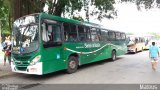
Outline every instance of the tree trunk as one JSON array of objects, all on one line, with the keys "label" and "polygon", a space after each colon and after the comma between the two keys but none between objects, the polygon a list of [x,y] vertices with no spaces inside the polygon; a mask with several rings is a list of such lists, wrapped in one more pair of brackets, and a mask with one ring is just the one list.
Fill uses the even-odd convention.
[{"label": "tree trunk", "polygon": [[66,4],[65,4],[64,0],[58,0],[57,4],[55,8],[54,15],[58,16],[62,16],[61,15],[64,9]]},{"label": "tree trunk", "polygon": [[11,15],[11,13],[9,12],[8,20],[9,22],[9,30],[11,33],[12,29],[12,23],[11,18],[12,20]]},{"label": "tree trunk", "polygon": [[22,17],[22,16],[34,13],[38,13],[42,11],[45,4],[44,5],[45,1],[44,0],[40,1],[41,0],[13,0],[13,4],[12,2],[13,6],[13,12],[14,20],[16,20],[18,18]]}]

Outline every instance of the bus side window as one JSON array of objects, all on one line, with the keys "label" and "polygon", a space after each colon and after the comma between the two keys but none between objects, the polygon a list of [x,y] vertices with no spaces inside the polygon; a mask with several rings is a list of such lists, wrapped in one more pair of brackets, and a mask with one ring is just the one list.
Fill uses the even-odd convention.
[{"label": "bus side window", "polygon": [[126,35],[123,33],[121,33],[121,40],[126,40]]},{"label": "bus side window", "polygon": [[68,34],[67,32],[64,32],[64,41],[68,41],[68,37],[69,39]]},{"label": "bus side window", "polygon": [[91,32],[89,27],[85,27],[86,35],[86,41],[91,41]]},{"label": "bus side window", "polygon": [[97,30],[97,35],[98,41],[100,41],[102,37],[101,36],[101,32],[100,31],[102,30],[98,29]]},{"label": "bus side window", "polygon": [[53,42],[62,42],[61,37],[61,30],[60,25],[52,25],[53,31],[52,33],[53,35],[52,34],[53,38],[51,38],[55,41]]},{"label": "bus side window", "polygon": [[77,41],[77,34],[76,25],[73,24],[63,23],[64,31],[64,41],[71,41],[72,42],[73,41]]},{"label": "bus side window", "polygon": [[74,42],[72,41],[76,41],[76,39],[74,38],[76,38],[73,34],[69,34],[69,39],[67,40]]},{"label": "bus side window", "polygon": [[42,36],[43,44],[44,48],[52,47],[61,45],[62,44],[61,35],[61,27],[58,23],[46,22],[42,24]]},{"label": "bus side window", "polygon": [[101,41],[108,41],[108,31],[106,29],[102,29],[101,32]]},{"label": "bus side window", "polygon": [[64,41],[69,41],[69,37],[70,27],[68,23],[63,23],[64,33]]},{"label": "bus side window", "polygon": [[121,36],[119,32],[116,32],[116,40],[121,40]]},{"label": "bus side window", "polygon": [[69,41],[75,42],[76,40],[77,42],[77,32],[76,25],[72,24],[70,24],[70,28],[69,37]]},{"label": "bus side window", "polygon": [[42,25],[43,29],[42,34],[43,44],[44,48],[53,47],[54,46],[53,39],[53,29],[51,24],[47,23],[46,23]]},{"label": "bus side window", "polygon": [[135,38],[135,43],[138,43],[138,38]]},{"label": "bus side window", "polygon": [[91,28],[91,37],[92,41],[99,41],[99,34],[96,28]]},{"label": "bus side window", "polygon": [[109,31],[108,33],[109,37],[109,41],[114,41],[116,37],[114,32],[113,31]]},{"label": "bus side window", "polygon": [[48,33],[49,41],[53,41],[53,36],[52,25],[48,25]]},{"label": "bus side window", "polygon": [[47,35],[48,33],[46,28],[46,24],[44,22],[42,25],[42,39],[44,42],[48,42],[49,41],[49,37]]},{"label": "bus side window", "polygon": [[83,26],[78,26],[78,31],[79,37],[79,41],[85,41],[86,39],[85,35],[86,33],[86,32]]}]

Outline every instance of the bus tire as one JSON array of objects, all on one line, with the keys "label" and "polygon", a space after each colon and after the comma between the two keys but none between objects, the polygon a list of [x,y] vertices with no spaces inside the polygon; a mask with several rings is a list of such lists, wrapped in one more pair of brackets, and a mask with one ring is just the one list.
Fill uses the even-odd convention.
[{"label": "bus tire", "polygon": [[116,56],[116,51],[114,50],[113,49],[112,54],[111,60],[114,61],[115,61],[117,57]]},{"label": "bus tire", "polygon": [[67,73],[71,74],[72,73],[76,72],[78,67],[78,59],[74,56],[70,56],[68,62],[67,69]]},{"label": "bus tire", "polygon": [[136,47],[134,55],[135,54],[138,52]]}]

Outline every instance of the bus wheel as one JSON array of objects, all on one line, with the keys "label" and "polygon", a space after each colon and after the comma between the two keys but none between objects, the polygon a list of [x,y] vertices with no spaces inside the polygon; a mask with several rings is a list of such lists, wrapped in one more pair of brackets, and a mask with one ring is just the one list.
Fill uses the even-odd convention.
[{"label": "bus wheel", "polygon": [[141,51],[143,51],[143,46],[142,49]]},{"label": "bus wheel", "polygon": [[116,60],[116,51],[114,49],[112,52],[112,56],[111,60],[114,61]]},{"label": "bus wheel", "polygon": [[135,52],[135,54],[138,52],[136,47]]},{"label": "bus wheel", "polygon": [[78,61],[76,57],[74,56],[70,56],[69,59],[67,69],[67,73],[71,74],[72,73],[76,72],[78,67]]}]

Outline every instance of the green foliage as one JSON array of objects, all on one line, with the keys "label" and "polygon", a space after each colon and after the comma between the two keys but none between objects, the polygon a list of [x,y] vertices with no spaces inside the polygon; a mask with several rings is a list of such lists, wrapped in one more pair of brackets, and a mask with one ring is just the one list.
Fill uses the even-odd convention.
[{"label": "green foliage", "polygon": [[[14,19],[16,19],[24,15],[30,14],[33,13],[42,12],[43,8],[44,8],[45,4],[49,6],[48,11],[47,13],[52,14],[59,16],[68,14],[68,12],[70,17],[76,16],[75,15],[74,13],[78,11],[79,12],[83,10],[86,12],[86,18],[89,22],[89,17],[90,15],[97,16],[98,19],[102,19],[104,17],[111,18],[114,13],[108,12],[110,11],[114,11],[113,4],[114,4],[114,0],[13,0],[12,7],[13,6],[14,6],[13,10],[16,14],[14,15]],[[88,8],[91,6],[97,9],[93,9],[91,10],[93,11],[88,11],[92,9]],[[11,2],[12,0],[8,0]]]},{"label": "green foliage", "polygon": [[150,32],[149,33],[149,34],[154,35],[155,39],[156,39],[160,40],[160,33]]},{"label": "green foliage", "polygon": [[140,8],[150,9],[154,7],[156,7],[160,8],[160,0],[120,0],[123,2],[131,2],[136,4],[137,5],[137,9],[140,10],[142,9]]},{"label": "green foliage", "polygon": [[[49,11],[47,11],[51,14],[57,15],[60,16],[63,14],[63,15],[70,14],[67,16],[71,17],[76,16],[79,12],[84,11],[85,13],[86,18],[85,19],[89,21],[89,16],[93,16],[98,17],[96,18],[100,20],[105,17],[107,18],[111,18],[115,15],[115,11],[113,5],[116,2],[113,0],[53,0],[53,2],[49,0],[46,0],[48,7],[49,5]],[[82,19],[82,16],[81,17]]]},{"label": "green foliage", "polygon": [[[113,3],[114,5],[115,1],[113,0],[91,0],[91,5],[95,6],[96,8],[95,9],[97,8],[98,10],[93,10],[91,14],[92,15],[97,15],[98,13],[98,17],[96,17],[100,20],[104,17],[109,18],[113,18],[113,15],[116,15],[116,11],[114,11]],[[112,12],[109,12],[110,11]]]},{"label": "green foliage", "polygon": [[[98,17],[96,18],[100,20],[103,18],[112,18],[117,15],[116,11],[114,8],[113,4],[115,4],[115,0],[0,0],[0,7],[1,5],[0,12],[0,18],[1,22],[2,30],[11,30],[12,23],[11,23],[13,19],[16,19],[22,16],[33,13],[43,12],[43,7],[44,9],[45,4],[49,6],[48,11],[47,13],[52,14],[59,16],[69,14],[68,16],[77,20],[81,20],[81,21],[85,20],[89,21],[90,17],[91,16]],[[160,1],[160,0],[121,0],[121,2],[131,2],[136,4],[138,9],[140,10],[141,7],[144,6],[144,8],[149,9],[155,6],[159,7]],[[79,12],[80,12],[83,11],[85,12],[85,18],[80,15]]]},{"label": "green foliage", "polygon": [[84,21],[84,20],[81,16],[75,17],[77,16],[73,16],[72,19],[80,21]]},{"label": "green foliage", "polygon": [[[114,8],[113,4],[115,4],[115,0],[13,0],[14,4],[16,4],[17,5],[14,6],[18,8],[14,8],[19,10],[15,10],[13,11],[20,14],[18,15],[14,15],[14,17],[18,18],[24,15],[26,15],[32,13],[42,12],[43,8],[46,5],[44,4],[48,5],[48,12],[46,13],[53,14],[59,16],[69,14],[68,16],[71,17],[76,16],[79,12],[84,11],[85,11],[85,18],[88,22],[90,18],[90,16],[98,17],[96,18],[100,20],[103,18],[112,18],[118,14]],[[153,7],[155,5],[159,6],[160,2],[159,0],[121,0],[121,2],[131,2],[136,4],[138,9],[140,10],[143,5],[145,9],[149,9]],[[6,0],[11,2],[12,0]],[[19,3],[17,4],[15,3]],[[18,6],[19,5],[21,6]],[[22,8],[20,9],[19,8]]]},{"label": "green foliage", "polygon": [[0,15],[0,29],[2,32],[3,35],[5,32],[10,33],[9,24],[8,20],[9,18],[9,5],[7,4],[7,0],[0,0],[0,7],[1,5],[0,12],[1,12]]},{"label": "green foliage", "polygon": [[127,35],[134,35],[134,33],[129,32],[127,33],[125,34]]}]

